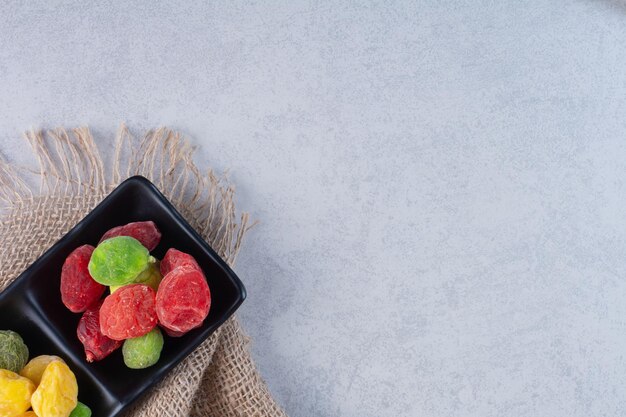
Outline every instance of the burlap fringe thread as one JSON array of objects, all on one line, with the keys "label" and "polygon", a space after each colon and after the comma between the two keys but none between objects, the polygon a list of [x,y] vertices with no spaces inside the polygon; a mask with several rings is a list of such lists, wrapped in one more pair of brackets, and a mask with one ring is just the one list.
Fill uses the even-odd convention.
[{"label": "burlap fringe thread", "polygon": [[[113,161],[105,163],[88,128],[84,127],[71,130],[57,129],[45,132],[31,131],[25,135],[39,163],[39,169],[17,168],[0,159],[0,201],[3,211],[0,229],[0,291],[4,288],[45,250],[82,218],[125,178],[134,175],[141,175],[151,180],[168,198],[190,223],[229,264],[234,264],[246,231],[251,227],[248,214],[244,213],[237,219],[234,201],[234,188],[211,171],[203,175],[192,160],[194,148],[178,133],[164,127],[147,133],[138,141],[123,125],[116,136]],[[234,316],[170,373],[157,387],[135,404],[125,416],[223,416],[228,417],[257,416],[286,416],[273,399],[250,357],[248,349],[249,341]],[[35,191],[29,181],[39,178],[39,190]]]}]

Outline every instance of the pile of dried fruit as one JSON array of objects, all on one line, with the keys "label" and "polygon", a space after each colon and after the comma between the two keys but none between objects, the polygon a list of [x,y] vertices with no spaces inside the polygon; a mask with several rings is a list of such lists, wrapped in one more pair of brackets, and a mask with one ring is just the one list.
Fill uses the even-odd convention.
[{"label": "pile of dried fruit", "polygon": [[78,387],[76,379],[73,373],[61,357],[44,355],[38,356],[28,361],[29,350],[18,333],[8,330],[0,331],[0,417],[90,417],[92,413],[89,407],[77,401],[78,393]]},{"label": "pile of dried fruit", "polygon": [[[129,368],[140,369],[154,365],[159,359],[165,341],[158,325],[170,336],[178,337],[201,325],[208,314],[211,302],[210,291],[204,274],[195,259],[190,255],[172,248],[168,250],[161,262],[149,254],[160,242],[161,234],[153,221],[131,223],[114,228],[105,233],[97,247],[83,245],[73,251],[67,258],[62,268],[61,281],[62,302],[70,311],[83,314],[78,324],[77,335],[84,347],[87,361],[91,362],[101,360],[123,345],[124,362]],[[108,285],[110,294],[102,299]]]}]

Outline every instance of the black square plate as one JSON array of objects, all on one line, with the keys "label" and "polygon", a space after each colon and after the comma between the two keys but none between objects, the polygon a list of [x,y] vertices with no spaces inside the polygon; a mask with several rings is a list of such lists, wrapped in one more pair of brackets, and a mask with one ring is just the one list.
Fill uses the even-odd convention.
[{"label": "black square plate", "polygon": [[[240,306],[246,295],[244,286],[231,269],[184,219],[156,187],[145,178],[136,175],[123,182],[90,213],[19,276],[0,296],[0,329],[10,329],[16,331],[23,337],[32,357],[43,354],[60,356],[66,361],[77,377],[79,388],[79,400],[91,407],[94,417],[114,417],[161,379],[224,322]],[[72,250],[83,244],[96,245],[102,235],[112,227],[142,220],[153,220],[162,232],[162,240],[152,254],[160,259],[170,247],[189,253],[196,259],[206,275],[212,298],[211,309],[202,326],[179,338],[165,336],[166,340],[159,363],[145,370],[131,370],[124,365],[120,349],[100,362],[86,363],[83,348],[76,335],[76,328],[81,315],[72,313],[62,304],[60,293],[60,276],[63,262]]]}]

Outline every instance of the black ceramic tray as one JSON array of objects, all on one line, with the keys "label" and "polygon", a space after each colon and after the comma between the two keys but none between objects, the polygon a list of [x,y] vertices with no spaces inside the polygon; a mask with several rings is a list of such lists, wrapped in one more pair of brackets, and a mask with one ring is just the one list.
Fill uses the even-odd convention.
[{"label": "black ceramic tray", "polygon": [[[244,286],[235,274],[184,219],[149,180],[136,175],[123,182],[90,213],[19,276],[0,296],[0,329],[11,329],[21,334],[29,348],[31,357],[43,354],[60,356],[66,361],[77,377],[79,388],[79,400],[91,407],[94,417],[112,417],[117,415],[164,376],[203,341],[239,307],[246,295]],[[153,220],[162,232],[162,240],[152,254],[161,259],[168,248],[173,247],[193,255],[205,273],[212,295],[211,309],[202,326],[179,338],[165,336],[166,340],[159,362],[146,370],[131,370],[124,365],[120,349],[100,362],[86,363],[83,348],[76,335],[76,328],[81,315],[72,313],[62,305],[59,287],[61,269],[66,256],[78,246],[85,244],[95,245],[106,231],[115,226],[142,220]]]}]

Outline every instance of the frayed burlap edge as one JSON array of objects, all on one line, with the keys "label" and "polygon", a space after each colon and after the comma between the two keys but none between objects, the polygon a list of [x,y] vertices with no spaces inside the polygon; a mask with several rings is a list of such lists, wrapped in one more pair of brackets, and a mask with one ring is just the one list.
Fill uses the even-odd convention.
[{"label": "frayed burlap edge", "polygon": [[[116,135],[113,161],[103,161],[89,129],[85,127],[69,130],[60,128],[48,131],[30,131],[25,136],[39,162],[39,168],[15,167],[0,159],[0,202],[3,215],[0,223],[0,290],[4,288],[44,251],[83,217],[126,177],[141,175],[151,180],[168,198],[191,224],[230,265],[234,265],[246,231],[252,226],[247,213],[237,216],[234,203],[234,189],[224,178],[220,178],[211,171],[202,174],[193,161],[193,148],[180,134],[167,128],[152,129],[137,140],[123,124]],[[160,383],[126,412],[124,416],[286,416],[273,399],[250,357],[247,338],[234,316],[225,323]],[[38,189],[31,182],[38,179]]]}]

